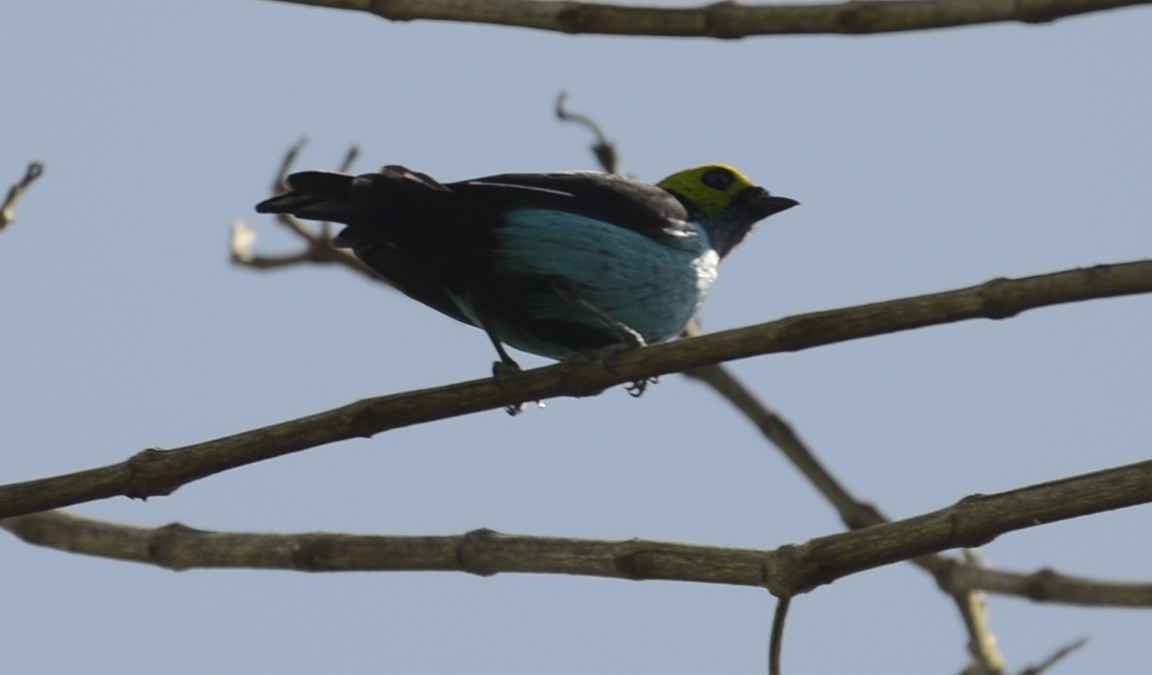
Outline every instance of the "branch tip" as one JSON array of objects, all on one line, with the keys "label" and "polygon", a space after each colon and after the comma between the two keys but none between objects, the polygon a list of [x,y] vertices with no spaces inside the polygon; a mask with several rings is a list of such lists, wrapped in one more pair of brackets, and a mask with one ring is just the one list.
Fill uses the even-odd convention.
[{"label": "branch tip", "polygon": [[12,185],[4,201],[0,206],[0,231],[15,220],[15,206],[29,186],[43,174],[44,164],[38,161],[32,161],[28,165],[22,178]]},{"label": "branch tip", "polygon": [[605,172],[615,174],[619,173],[619,163],[618,154],[614,144],[609,141],[599,125],[586,115],[571,112],[566,109],[565,104],[567,93],[561,90],[555,105],[555,116],[561,121],[574,123],[586,128],[595,136],[596,142],[592,145],[591,149],[600,165]]}]

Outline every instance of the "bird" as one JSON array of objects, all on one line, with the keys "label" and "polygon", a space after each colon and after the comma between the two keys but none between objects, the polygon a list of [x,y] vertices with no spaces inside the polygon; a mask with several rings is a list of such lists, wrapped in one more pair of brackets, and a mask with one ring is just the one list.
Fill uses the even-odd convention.
[{"label": "bird", "polygon": [[794,199],[770,194],[730,165],[708,164],[679,171],[654,184],[621,175],[588,171],[502,174],[446,183],[399,165],[386,165],[377,172],[359,175],[322,171],[295,172],[285,179],[286,192],[257,203],[256,211],[346,225],[331,242],[337,248],[348,248],[386,282],[413,299],[452,318],[484,330],[500,358],[493,366],[494,375],[521,369],[504,346],[561,361],[574,355],[640,347],[678,337],[698,311],[717,278],[718,265],[759,221],[800,204]]}]

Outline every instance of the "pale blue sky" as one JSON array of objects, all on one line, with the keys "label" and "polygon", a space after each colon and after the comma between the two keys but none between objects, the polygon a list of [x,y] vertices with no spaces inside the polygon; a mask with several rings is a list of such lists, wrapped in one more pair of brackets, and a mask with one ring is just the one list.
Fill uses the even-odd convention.
[{"label": "pale blue sky", "polygon": [[[340,269],[308,267],[259,274],[227,263],[228,225],[241,217],[260,232],[259,251],[289,251],[295,243],[253,210],[288,144],[309,136],[299,167],[332,168],[352,142],[364,148],[359,170],[399,162],[448,181],[499,172],[594,168],[585,133],[550,116],[556,92],[567,89],[571,108],[594,115],[620,145],[625,170],[649,181],[704,161],[728,161],[768,188],[804,203],[761,227],[728,259],[702,317],[708,330],[762,322],[788,314],[947,289],[987,280],[1146,257],[1152,249],[1147,197],[1152,178],[1152,11],[1140,7],[1031,27],[1002,25],[900,36],[758,38],[738,42],[584,37],[426,22],[394,24],[365,15],[250,0],[46,4],[17,0],[1,6],[0,187],[6,188],[34,158],[48,165],[0,239],[2,483],[41,477],[122,460],[145,446],[177,447],[386,393],[484,377],[494,356],[484,335]],[[0,535],[0,670],[13,673],[387,672],[392,673],[763,673],[772,598],[748,588],[516,575],[482,578],[446,573],[312,575],[248,571],[169,571],[37,549]],[[178,522],[205,529],[446,534],[482,527],[527,534],[660,539],[766,548],[838,531],[838,518],[755,431],[702,386],[671,376],[636,401],[617,388],[591,400],[557,400],[512,420],[500,410],[313,450],[213,477],[147,503],[120,499],[76,508],[79,513],[149,526]],[[1150,298],[1146,296],[1042,309],[1005,322],[970,322],[733,364],[756,393],[785,414],[850,489],[898,518],[945,506],[972,492],[990,492],[1148,458]],[[965,636],[954,608],[917,569],[899,565],[851,577],[796,600],[785,646],[786,673],[954,673],[963,666]],[[1080,635],[1093,641],[1054,672],[1143,673],[1152,657],[1148,612],[1052,607],[993,597],[992,625],[1014,669],[1036,662]],[[1146,507],[1006,535],[984,551],[1000,567],[1148,580],[1152,563]]]}]

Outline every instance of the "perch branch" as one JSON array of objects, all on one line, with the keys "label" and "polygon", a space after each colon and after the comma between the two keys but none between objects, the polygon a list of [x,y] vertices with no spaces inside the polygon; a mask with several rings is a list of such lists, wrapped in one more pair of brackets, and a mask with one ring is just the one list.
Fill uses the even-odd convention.
[{"label": "perch branch", "polygon": [[1035,307],[1152,291],[1152,260],[1072,270],[1014,280],[1000,279],[962,289],[847,308],[798,315],[763,324],[622,352],[607,364],[595,356],[573,358],[559,364],[488,379],[366,399],[328,411],[242,433],[173,450],[147,449],[123,462],[71,474],[0,486],[0,517],[26,514],[119,495],[137,498],[166,495],[185,484],[233,468],[338,441],[371,436],[392,429],[559,396],[590,396],[613,386],[739,358],[804,349],[849,340],[975,318],[1004,318]]}]

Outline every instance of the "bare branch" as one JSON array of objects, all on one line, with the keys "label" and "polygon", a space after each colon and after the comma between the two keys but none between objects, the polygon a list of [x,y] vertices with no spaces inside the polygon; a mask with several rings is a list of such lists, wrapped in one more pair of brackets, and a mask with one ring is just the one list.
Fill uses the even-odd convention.
[{"label": "bare branch", "polygon": [[593,133],[597,141],[590,148],[603,170],[608,173],[619,174],[619,157],[615,144],[608,140],[599,125],[586,115],[569,112],[564,106],[567,92],[561,92],[558,96],[555,106],[555,116],[562,121],[572,122],[583,126]]},{"label": "bare branch", "polygon": [[[940,588],[957,602],[974,646],[983,650],[976,659],[987,668],[1003,661],[986,635],[972,631],[975,624],[969,625],[970,603],[977,599],[968,596],[974,593],[987,592],[1031,599],[1035,601],[1087,606],[1125,606],[1152,607],[1152,583],[1122,583],[1062,575],[1052,570],[1030,573],[987,568],[969,554],[964,561],[947,556],[936,554],[914,558],[911,562],[932,574]],[[837,510],[847,527],[857,529],[890,522],[875,506],[857,499],[826,469],[786,420],[758,399],[722,365],[711,365],[685,371],[685,375],[708,384],[750,420]]]},{"label": "bare branch", "polygon": [[1045,569],[1032,573],[980,567],[951,560],[951,564],[937,574],[937,582],[947,591],[981,590],[990,593],[1026,598],[1038,602],[1085,606],[1152,607],[1152,584],[1117,582],[1065,575],[1051,569]]},{"label": "bare branch", "polygon": [[[952,593],[952,597],[959,610],[969,636],[968,650],[972,660],[971,664],[965,672],[975,675],[1003,675],[1006,671],[1006,663],[998,647],[996,638],[989,625],[987,596],[984,592],[977,590],[965,590]],[[966,564],[982,568],[983,562],[973,548],[964,551]]]},{"label": "bare branch", "polygon": [[853,0],[837,4],[753,5],[735,2],[721,2],[693,7],[663,7],[548,0],[280,0],[286,2],[339,9],[364,11],[393,21],[434,20],[523,27],[574,34],[605,34],[734,39],[759,35],[805,34],[870,34],[933,29],[1000,22],[1043,23],[1069,16],[1144,4],[1151,0]]},{"label": "bare branch", "polygon": [[857,500],[823,465],[785,419],[760,400],[733,375],[730,370],[719,364],[711,364],[685,371],[685,376],[705,382],[724,398],[758,428],[768,441],[777,447],[785,456],[837,511],[845,525],[852,529],[858,529],[889,521],[874,506]]},{"label": "bare branch", "polygon": [[57,511],[2,520],[0,525],[26,542],[76,553],[150,564],[176,570],[196,568],[247,568],[326,572],[357,571],[456,571],[486,576],[502,572],[567,574],[640,580],[663,579],[756,586],[764,586],[761,565],[765,551],[639,540],[614,541],[511,535],[485,529],[449,536],[384,536],[325,533],[279,534],[205,531],[175,524],[159,528],[142,528],[106,522]]},{"label": "bare branch", "polygon": [[[125,462],[62,476],[0,486],[0,517],[26,514],[119,495],[137,498],[169,494],[182,485],[228,469],[338,441],[371,436],[392,429],[560,396],[590,396],[613,386],[738,358],[802,349],[860,338],[980,317],[1003,318],[1031,308],[1076,301],[1152,291],[1152,260],[1052,273],[1015,280],[999,279],[969,288],[847,308],[799,315],[753,326],[621,352],[608,364],[598,357],[574,358],[552,366],[486,379],[363,400],[322,413],[174,450],[145,450]],[[960,541],[952,546],[973,546],[972,542]]]},{"label": "bare branch", "polygon": [[1027,668],[1020,673],[1020,675],[1039,675],[1074,651],[1078,650],[1087,644],[1089,638],[1085,637],[1077,640],[1063,647],[1043,662],[1035,666]]},{"label": "bare branch", "polygon": [[286,151],[276,172],[271,189],[271,194],[280,194],[286,190],[286,185],[285,180],[293,165],[307,142],[307,137],[302,137]]},{"label": "bare branch", "polygon": [[358,159],[360,151],[359,146],[355,145],[351,145],[340,165],[339,171],[346,173],[350,171],[356,160]]},{"label": "bare branch", "polygon": [[948,549],[983,544],[1004,533],[1066,519],[1152,501],[1152,460],[1030,486],[996,494],[971,496],[945,509],[899,521],[844,533],[839,533],[768,551],[633,540],[615,542],[581,539],[506,535],[487,529],[456,536],[364,536],[320,533],[287,535],[206,532],[174,524],[160,529],[137,528],[91,520],[59,512],[28,515],[4,520],[0,525],[30,543],[178,569],[197,567],[247,567],[309,571],[452,570],[484,575],[506,572],[569,574],[630,579],[659,579],[765,587],[778,597],[791,597],[853,573]]},{"label": "bare branch", "polygon": [[774,614],[769,642],[768,663],[768,669],[769,675],[782,675],[781,660],[782,644],[786,619],[791,603],[791,598],[786,596],[778,598]]},{"label": "bare branch", "polygon": [[271,269],[296,265],[304,263],[335,264],[348,268],[374,281],[386,282],[356,257],[332,246],[330,233],[326,223],[320,233],[307,232],[301,224],[302,231],[294,229],[306,240],[306,247],[299,252],[277,255],[258,255],[252,252],[257,236],[254,230],[242,220],[238,219],[233,223],[230,235],[230,254],[233,263],[254,269]]},{"label": "bare branch", "polygon": [[27,188],[42,175],[44,167],[43,163],[35,161],[29,164],[23,177],[11,187],[4,201],[0,206],[0,231],[15,220],[14,208]]},{"label": "bare branch", "polygon": [[[851,529],[859,529],[890,521],[874,506],[858,500],[829,472],[785,419],[761,401],[721,363],[687,371],[685,375],[708,384],[759,429],[766,439],[778,448],[786,457],[839,513],[843,522]],[[969,634],[970,653],[980,673],[998,673],[1003,671],[1004,660],[995,647],[995,639],[982,620],[983,599],[979,588],[954,589],[940,586],[956,603]],[[939,570],[949,570],[962,563],[947,556],[936,554],[911,561],[940,580]],[[969,555],[969,564],[975,565],[975,560]]]}]

